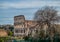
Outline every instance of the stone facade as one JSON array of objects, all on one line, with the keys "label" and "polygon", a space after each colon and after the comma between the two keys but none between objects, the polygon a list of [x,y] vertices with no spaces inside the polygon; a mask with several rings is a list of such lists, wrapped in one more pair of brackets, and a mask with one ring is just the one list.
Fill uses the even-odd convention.
[{"label": "stone facade", "polygon": [[[20,16],[15,16],[14,19],[14,36],[29,36],[27,35],[31,33],[32,35],[33,37],[34,35],[37,30],[41,30],[38,28],[40,27],[36,21],[30,20],[25,20],[25,19],[24,15],[18,15]],[[46,23],[46,25],[45,25],[44,23],[43,30],[45,30],[45,34],[46,32],[46,28],[48,28]]]},{"label": "stone facade", "polygon": [[16,36],[20,36],[25,35],[25,30],[26,28],[24,26],[25,19],[23,15],[19,15],[21,16],[15,16],[14,19],[14,35]]}]

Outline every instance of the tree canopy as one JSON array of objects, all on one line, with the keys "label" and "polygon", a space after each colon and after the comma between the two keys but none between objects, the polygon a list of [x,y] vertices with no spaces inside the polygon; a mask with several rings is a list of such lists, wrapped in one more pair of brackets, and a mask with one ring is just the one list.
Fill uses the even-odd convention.
[{"label": "tree canopy", "polygon": [[58,18],[57,11],[52,7],[46,7],[44,8],[40,10],[39,10],[35,13],[34,20],[37,21],[43,22],[44,21],[50,23],[53,21],[58,21],[59,19]]}]

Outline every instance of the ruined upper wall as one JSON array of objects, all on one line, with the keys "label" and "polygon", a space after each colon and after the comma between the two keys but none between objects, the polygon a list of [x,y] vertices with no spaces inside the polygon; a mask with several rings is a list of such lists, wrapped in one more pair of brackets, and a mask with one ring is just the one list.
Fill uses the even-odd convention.
[{"label": "ruined upper wall", "polygon": [[36,21],[30,20],[25,20],[25,28],[29,28],[34,26],[38,23]]}]

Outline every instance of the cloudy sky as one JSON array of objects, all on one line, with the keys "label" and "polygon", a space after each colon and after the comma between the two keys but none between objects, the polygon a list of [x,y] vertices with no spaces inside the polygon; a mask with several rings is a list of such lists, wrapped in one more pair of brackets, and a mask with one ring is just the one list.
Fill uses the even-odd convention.
[{"label": "cloudy sky", "polygon": [[55,10],[58,10],[58,15],[60,12],[60,0],[0,0],[0,24],[13,24],[14,20],[13,19],[14,16],[19,15],[25,15],[26,19],[29,20],[33,19],[35,12],[39,9],[45,6],[52,6],[57,9]]}]

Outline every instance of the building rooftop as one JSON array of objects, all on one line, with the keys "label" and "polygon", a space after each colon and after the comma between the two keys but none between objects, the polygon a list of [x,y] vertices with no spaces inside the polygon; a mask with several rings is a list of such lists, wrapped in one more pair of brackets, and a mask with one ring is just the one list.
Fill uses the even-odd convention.
[{"label": "building rooftop", "polygon": [[17,16],[13,16],[16,17],[24,17],[24,15],[19,15]]}]

